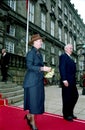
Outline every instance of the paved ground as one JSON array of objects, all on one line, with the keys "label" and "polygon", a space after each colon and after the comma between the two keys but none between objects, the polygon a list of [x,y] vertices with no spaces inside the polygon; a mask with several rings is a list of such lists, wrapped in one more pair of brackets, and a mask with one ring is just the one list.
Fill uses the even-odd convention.
[{"label": "paved ground", "polygon": [[[56,85],[52,86],[46,86],[45,89],[45,111],[51,113],[55,114],[62,115],[62,101],[61,92],[61,88],[60,88]],[[80,119],[84,119],[85,121],[85,95],[82,95],[82,88],[80,88],[78,89],[79,93],[79,98],[74,110],[74,114]],[[23,107],[23,106],[24,105],[20,106]]]},{"label": "paved ground", "polygon": [[[46,112],[57,114],[62,115],[62,101],[61,92],[61,88],[60,88],[57,86],[47,86],[49,87],[45,87],[45,102]],[[82,95],[82,88],[80,88],[78,89],[79,93],[79,98],[74,110],[74,114],[80,119],[84,119],[85,121],[85,95]]]}]

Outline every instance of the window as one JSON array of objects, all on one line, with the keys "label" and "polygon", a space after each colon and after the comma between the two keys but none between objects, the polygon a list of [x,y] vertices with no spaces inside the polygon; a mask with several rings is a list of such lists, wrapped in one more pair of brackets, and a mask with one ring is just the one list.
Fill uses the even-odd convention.
[{"label": "window", "polygon": [[75,27],[74,29],[74,33],[76,33]]},{"label": "window", "polygon": [[72,29],[72,22],[69,22],[69,27],[71,31]]},{"label": "window", "polygon": [[65,24],[66,26],[67,24],[67,20],[66,18],[64,22]]},{"label": "window", "polygon": [[41,12],[41,27],[45,32],[46,26],[45,25],[46,21],[46,17],[44,12]]},{"label": "window", "polygon": [[12,36],[15,36],[15,27],[11,25],[7,25],[7,33]]},{"label": "window", "polygon": [[51,35],[54,36],[54,22],[55,21],[51,20]]},{"label": "window", "polygon": [[46,50],[45,49],[45,43],[42,44],[42,49]]},{"label": "window", "polygon": [[83,62],[81,61],[79,61],[79,70],[83,70]]},{"label": "window", "polygon": [[80,27],[80,34],[82,34],[82,31]]},{"label": "window", "polygon": [[60,26],[58,29],[59,40],[61,41],[62,39],[62,28]]},{"label": "window", "polygon": [[54,12],[55,10],[54,6],[52,4],[51,9],[51,11]]},{"label": "window", "polygon": [[67,32],[65,32],[65,43],[67,46],[68,39]]},{"label": "window", "polygon": [[64,9],[64,13],[67,17],[67,7],[65,5]]},{"label": "window", "polygon": [[8,39],[5,44],[5,45],[7,52],[14,53],[14,43],[12,41],[8,41]]},{"label": "window", "polygon": [[62,4],[61,0],[58,0],[58,5],[61,10]]},{"label": "window", "polygon": [[76,42],[74,38],[74,48],[73,46],[74,50],[75,52],[76,50]]},{"label": "window", "polygon": [[75,27],[76,22],[75,24],[75,19],[73,19],[73,23]]},{"label": "window", "polygon": [[61,50],[60,52],[59,50],[59,57],[62,53]]},{"label": "window", "polygon": [[82,34],[84,38],[85,35],[83,30],[83,34]]},{"label": "window", "polygon": [[55,0],[51,0],[51,12],[55,13],[55,7],[56,3]]},{"label": "window", "polygon": [[72,45],[72,37],[70,35],[70,39],[69,41]]},{"label": "window", "polygon": [[52,57],[52,61],[51,61],[54,66],[54,57]]},{"label": "window", "polygon": [[79,30],[79,25],[77,23],[77,30]]},{"label": "window", "polygon": [[62,20],[62,13],[60,11],[58,16],[60,20],[61,18]]},{"label": "window", "polygon": [[16,8],[16,0],[8,0],[8,4],[15,12]]},{"label": "window", "polygon": [[72,15],[69,11],[69,20],[72,21]]},{"label": "window", "polygon": [[29,15],[29,19],[33,24],[34,22],[34,6],[33,2],[30,2]]},{"label": "window", "polygon": [[42,2],[46,3],[46,0],[42,0]]},{"label": "window", "polygon": [[53,53],[54,55],[55,51],[55,50],[53,46],[51,48],[51,53]]},{"label": "window", "polygon": [[74,58],[75,64],[77,62],[76,58]]},{"label": "window", "polygon": [[43,62],[45,62],[45,54],[42,54],[43,58]]}]

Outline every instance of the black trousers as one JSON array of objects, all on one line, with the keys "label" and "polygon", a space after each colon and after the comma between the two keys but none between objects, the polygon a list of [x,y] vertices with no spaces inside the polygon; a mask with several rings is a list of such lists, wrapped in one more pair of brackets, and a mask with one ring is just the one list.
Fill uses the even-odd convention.
[{"label": "black trousers", "polygon": [[74,108],[77,102],[79,95],[76,87],[72,86],[74,87],[71,86],[67,87],[63,86],[62,91],[62,99],[63,105],[62,109],[63,115],[64,117],[73,116],[74,112]]},{"label": "black trousers", "polygon": [[7,81],[8,73],[7,75],[8,69],[8,67],[1,67],[2,80],[3,81]]}]

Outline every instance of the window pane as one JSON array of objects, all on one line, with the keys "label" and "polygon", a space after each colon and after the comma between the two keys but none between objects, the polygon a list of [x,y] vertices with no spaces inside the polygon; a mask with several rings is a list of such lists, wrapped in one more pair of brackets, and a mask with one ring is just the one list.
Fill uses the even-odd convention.
[{"label": "window pane", "polygon": [[59,39],[61,42],[62,38],[62,31],[61,27],[58,28]]},{"label": "window pane", "polygon": [[74,49],[76,52],[76,41],[74,39]]},{"label": "window pane", "polygon": [[72,37],[70,35],[70,42],[72,45]]},{"label": "window pane", "polygon": [[51,53],[55,53],[54,48],[55,47],[51,47]]},{"label": "window pane", "polygon": [[65,44],[67,44],[67,40],[68,36],[67,38],[67,33],[65,31]]},{"label": "window pane", "polygon": [[45,43],[42,44],[42,49],[46,50],[45,49]]},{"label": "window pane", "polygon": [[44,63],[45,61],[45,54],[42,54],[43,58]]},{"label": "window pane", "polygon": [[8,4],[15,12],[16,8],[16,0],[8,0]]},{"label": "window pane", "polygon": [[30,3],[30,7],[29,12],[29,19],[33,24],[34,22],[34,5],[31,1]]},{"label": "window pane", "polygon": [[54,57],[52,57],[52,63],[54,66]]},{"label": "window pane", "polygon": [[58,5],[61,9],[62,4],[61,0],[58,0]]},{"label": "window pane", "polygon": [[8,41],[8,39],[5,44],[5,45],[7,52],[15,53],[14,52],[14,43],[12,41]]},{"label": "window pane", "polygon": [[51,35],[54,36],[54,22],[55,21],[51,20]]},{"label": "window pane", "polygon": [[45,30],[45,26],[46,18],[45,14],[42,12],[41,13],[41,27],[44,31]]},{"label": "window pane", "polygon": [[12,36],[15,36],[15,27],[11,25],[7,25],[7,33]]},{"label": "window pane", "polygon": [[64,12],[67,17],[67,7],[65,5],[64,10]]}]

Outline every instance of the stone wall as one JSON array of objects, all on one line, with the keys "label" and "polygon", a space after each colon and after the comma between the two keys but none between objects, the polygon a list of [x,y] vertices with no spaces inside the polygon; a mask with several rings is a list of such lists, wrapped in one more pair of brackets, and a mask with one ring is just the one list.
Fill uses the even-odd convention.
[{"label": "stone wall", "polygon": [[24,77],[26,69],[25,68],[21,68],[9,67],[8,76],[8,81],[11,81],[18,84],[23,84]]}]

